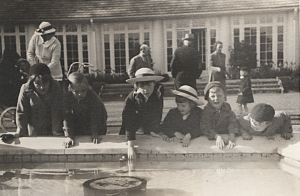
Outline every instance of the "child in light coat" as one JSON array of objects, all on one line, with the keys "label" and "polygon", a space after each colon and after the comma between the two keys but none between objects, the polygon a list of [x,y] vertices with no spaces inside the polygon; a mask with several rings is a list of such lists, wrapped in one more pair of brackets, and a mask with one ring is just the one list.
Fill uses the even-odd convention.
[{"label": "child in light coat", "polygon": [[177,108],[170,109],[163,122],[160,129],[163,135],[161,135],[162,139],[169,142],[174,140],[174,138],[178,138],[179,142],[183,143],[183,147],[188,147],[190,143],[191,139],[198,137],[202,134],[200,128],[201,118],[202,114],[202,110],[199,106],[205,104],[197,97],[197,91],[193,87],[186,85],[182,85],[178,90],[174,90],[176,105],[177,103]]}]

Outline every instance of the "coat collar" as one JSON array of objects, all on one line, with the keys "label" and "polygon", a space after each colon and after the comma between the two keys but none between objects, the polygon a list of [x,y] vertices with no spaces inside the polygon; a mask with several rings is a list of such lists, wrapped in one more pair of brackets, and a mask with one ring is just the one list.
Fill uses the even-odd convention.
[{"label": "coat collar", "polygon": [[39,36],[38,45],[42,45],[46,48],[53,44],[55,42],[56,38],[54,37],[55,36],[51,37],[51,39],[45,42],[44,42],[42,37],[39,35],[37,36]]}]

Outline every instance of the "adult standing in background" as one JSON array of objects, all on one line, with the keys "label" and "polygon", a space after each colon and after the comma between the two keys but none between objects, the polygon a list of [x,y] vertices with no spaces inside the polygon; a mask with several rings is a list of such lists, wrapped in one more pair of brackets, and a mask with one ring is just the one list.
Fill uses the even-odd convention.
[{"label": "adult standing in background", "polygon": [[176,91],[177,90],[183,85],[188,85],[196,89],[196,79],[200,77],[201,74],[203,69],[201,65],[201,57],[199,51],[192,47],[192,42],[194,39],[194,35],[192,34],[186,34],[184,38],[183,37],[183,42],[184,46],[176,49],[173,58],[171,62],[171,71],[173,78],[175,78],[174,84],[175,86]]},{"label": "adult standing in background", "polygon": [[222,54],[223,43],[219,41],[217,41],[214,45],[215,51],[211,54],[210,58],[209,69],[208,67],[209,73],[209,81],[207,82],[215,81],[219,81],[223,86],[223,88],[225,92],[225,99],[226,97],[226,71],[225,62],[226,56],[223,52]]},{"label": "adult standing in background", "polygon": [[62,70],[60,61],[61,53],[61,45],[59,41],[56,37],[54,37],[56,30],[49,22],[43,22],[39,25],[39,29],[36,30],[29,43],[28,49],[27,52],[27,59],[29,62],[31,66],[37,63],[42,63],[46,64],[49,68],[51,72],[52,78],[59,81],[62,80],[63,75],[62,74]]},{"label": "adult standing in background", "polygon": [[148,45],[144,44],[143,43],[140,47],[140,53],[132,58],[130,61],[129,69],[128,70],[128,74],[130,78],[134,78],[135,77],[135,73],[138,69],[143,68],[149,68],[153,70],[153,63],[154,65],[150,52],[151,54],[150,48]]}]

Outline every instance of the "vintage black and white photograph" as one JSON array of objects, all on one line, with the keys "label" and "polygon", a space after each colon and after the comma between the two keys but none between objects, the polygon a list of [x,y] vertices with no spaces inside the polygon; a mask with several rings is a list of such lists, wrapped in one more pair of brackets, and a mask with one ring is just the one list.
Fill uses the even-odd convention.
[{"label": "vintage black and white photograph", "polygon": [[73,0],[0,0],[0,196],[220,196],[300,196],[300,10],[300,0]]}]

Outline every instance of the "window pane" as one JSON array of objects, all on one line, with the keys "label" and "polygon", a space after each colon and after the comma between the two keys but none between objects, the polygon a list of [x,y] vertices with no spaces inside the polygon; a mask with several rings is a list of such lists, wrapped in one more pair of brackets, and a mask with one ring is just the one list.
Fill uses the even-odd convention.
[{"label": "window pane", "polygon": [[15,33],[15,26],[11,25],[5,25],[4,28],[4,33]]},{"label": "window pane", "polygon": [[125,56],[121,56],[122,52],[120,51],[125,51],[125,34],[114,34],[114,41],[115,49],[114,47],[115,53],[115,72],[118,73],[126,72],[126,62],[127,61],[123,60],[127,58]]},{"label": "window pane", "polygon": [[77,32],[77,25],[75,24],[67,24],[66,27],[66,32]]}]

